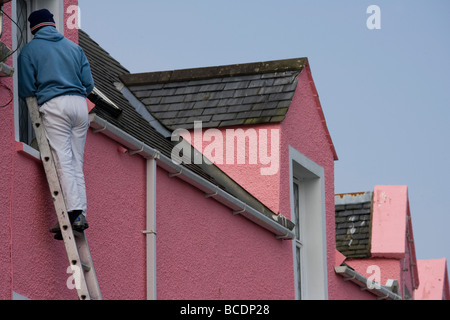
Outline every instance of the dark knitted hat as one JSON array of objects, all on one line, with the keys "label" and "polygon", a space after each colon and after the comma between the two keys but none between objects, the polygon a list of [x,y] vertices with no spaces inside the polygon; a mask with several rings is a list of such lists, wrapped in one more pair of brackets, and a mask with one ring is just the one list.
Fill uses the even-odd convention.
[{"label": "dark knitted hat", "polygon": [[51,26],[56,27],[55,21],[54,21],[52,12],[51,14],[47,9],[43,9],[32,12],[29,17],[28,20],[30,23],[30,29],[32,34],[34,34],[42,27],[47,26]]}]

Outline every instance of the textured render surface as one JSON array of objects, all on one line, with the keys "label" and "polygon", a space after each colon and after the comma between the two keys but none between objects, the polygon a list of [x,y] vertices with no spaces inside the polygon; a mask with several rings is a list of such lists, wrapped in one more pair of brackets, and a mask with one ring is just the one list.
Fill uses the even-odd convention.
[{"label": "textured render surface", "polygon": [[[10,268],[11,264],[10,255],[11,251],[10,242],[10,222],[11,214],[10,197],[12,190],[12,182],[14,164],[13,151],[14,147],[13,143],[14,139],[13,114],[14,110],[12,104],[0,110],[0,143],[1,147],[0,152],[0,191],[0,217],[3,226],[0,231],[0,299],[11,299],[11,272]],[[6,105],[10,99],[13,86],[12,78],[0,78],[0,106]],[[12,43],[11,22],[5,18],[3,24],[3,34],[0,40],[6,44],[10,48],[12,48]],[[3,9],[9,16],[11,11],[11,3],[4,5]],[[12,66],[12,60],[10,57],[6,62],[7,65]]]},{"label": "textured render surface", "polygon": [[74,27],[78,24],[77,23],[76,19],[79,18],[79,14],[77,6],[78,6],[78,0],[64,0],[64,18],[65,28],[64,33],[65,37],[66,37],[76,43],[78,43],[78,28]]},{"label": "textured render surface", "polygon": [[[221,128],[217,129],[220,135],[217,135],[223,146],[223,156],[218,157],[216,152],[212,154],[214,158],[209,158],[231,178],[275,213],[279,213],[279,149],[280,143],[279,136],[280,128],[279,124],[261,124],[238,127]],[[201,145],[200,149],[206,150],[213,147],[216,142],[216,138],[209,139],[209,129],[204,129],[201,135],[191,132],[191,143],[195,144],[196,142],[200,141]],[[266,132],[268,139],[263,152],[260,152],[260,132]],[[234,146],[227,142],[227,130],[232,130],[235,137],[233,141]],[[260,160],[262,154],[267,156],[272,160],[266,164],[262,164]],[[262,175],[260,170],[269,170],[271,174],[266,175]],[[240,153],[245,155],[242,162],[238,162]],[[245,144],[241,144],[237,141],[245,141]],[[250,139],[249,136],[256,137],[256,139]],[[227,156],[231,156],[231,160],[227,160]],[[229,137],[229,141],[233,140]]]},{"label": "textured render surface", "polygon": [[447,270],[447,263],[445,258],[440,259],[424,260],[418,260],[418,267],[420,280],[420,284],[418,288],[415,293],[416,300],[450,300],[449,282]]},{"label": "textured render surface", "polygon": [[137,155],[132,156],[119,152],[119,145],[101,134],[90,134],[87,141],[88,147],[85,161],[89,211],[88,220],[91,225],[87,232],[90,247],[104,299],[112,299],[125,300],[134,299],[141,300],[146,298],[146,289],[145,236],[142,232],[146,227],[146,160]]},{"label": "textured render surface", "polygon": [[169,178],[166,171],[158,168],[157,177],[157,275],[157,299],[294,299],[292,256],[291,241],[276,240],[273,234],[240,216],[234,216],[230,210],[212,199],[206,199],[203,193],[177,178]]}]

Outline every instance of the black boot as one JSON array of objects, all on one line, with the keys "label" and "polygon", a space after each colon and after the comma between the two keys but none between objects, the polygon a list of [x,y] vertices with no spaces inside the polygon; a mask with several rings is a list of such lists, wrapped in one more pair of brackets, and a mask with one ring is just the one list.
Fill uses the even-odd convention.
[{"label": "black boot", "polygon": [[[68,212],[68,213],[70,224],[73,226],[78,217],[82,214],[82,210],[75,210]],[[63,239],[60,227],[59,222],[55,224],[50,230],[51,233],[55,233],[54,239],[59,240],[63,240]],[[86,227],[83,230],[88,228]],[[78,229],[79,229],[78,225],[77,228]],[[86,224],[87,226],[87,221]]]},{"label": "black boot", "polygon": [[76,210],[68,212],[70,223],[72,226],[73,224],[78,217],[82,214],[82,210]]}]

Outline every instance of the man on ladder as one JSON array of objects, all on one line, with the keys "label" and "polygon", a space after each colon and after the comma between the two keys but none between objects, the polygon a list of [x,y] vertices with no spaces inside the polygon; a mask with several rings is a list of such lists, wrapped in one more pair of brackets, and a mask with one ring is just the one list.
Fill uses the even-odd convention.
[{"label": "man on ladder", "polygon": [[[73,229],[81,232],[88,228],[86,217],[87,204],[85,183],[83,169],[85,143],[89,122],[86,98],[93,89],[94,84],[89,63],[82,49],[57,31],[53,16],[46,8],[33,12],[29,17],[30,29],[35,38],[24,47],[19,57],[19,94],[21,98],[36,96],[46,131],[46,135],[51,147],[66,204],[69,217]],[[60,227],[57,223],[50,231],[56,233],[55,239],[62,240]]]}]

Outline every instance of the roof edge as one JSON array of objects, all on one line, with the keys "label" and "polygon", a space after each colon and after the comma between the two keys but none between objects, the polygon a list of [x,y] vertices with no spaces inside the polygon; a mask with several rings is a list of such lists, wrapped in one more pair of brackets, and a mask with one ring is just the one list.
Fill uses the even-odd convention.
[{"label": "roof edge", "polygon": [[307,63],[307,58],[294,58],[292,59],[274,60],[270,61],[250,63],[197,68],[183,69],[168,71],[149,72],[145,73],[125,74],[120,76],[120,80],[127,86],[132,86],[184,81],[209,79],[219,77],[229,77],[276,72],[295,71],[301,71]]}]

